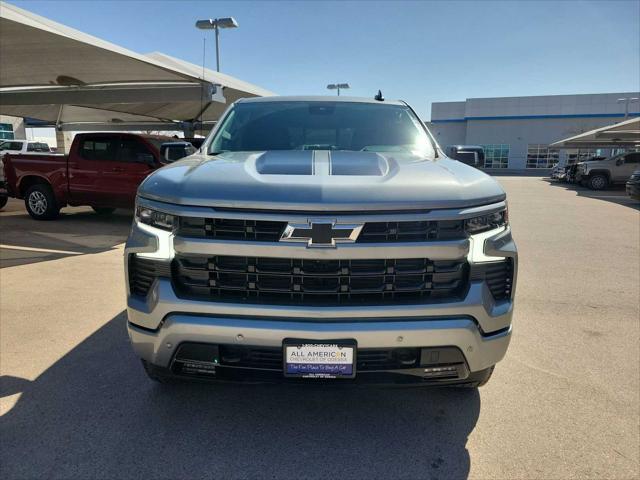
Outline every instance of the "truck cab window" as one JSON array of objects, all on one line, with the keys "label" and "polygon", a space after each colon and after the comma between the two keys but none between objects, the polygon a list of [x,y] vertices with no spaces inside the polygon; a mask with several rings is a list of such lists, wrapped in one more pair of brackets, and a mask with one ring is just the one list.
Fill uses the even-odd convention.
[{"label": "truck cab window", "polygon": [[5,150],[14,150],[18,151],[22,149],[22,143],[20,142],[2,142],[0,145],[0,151]]},{"label": "truck cab window", "polygon": [[155,156],[147,146],[135,139],[123,138],[120,142],[118,161],[130,163],[147,163],[150,159],[154,159]]},{"label": "truck cab window", "polygon": [[635,163],[640,163],[640,153],[630,153],[625,156],[625,160],[624,162],[628,164]]},{"label": "truck cab window", "polygon": [[30,152],[49,152],[49,148],[47,144],[40,142],[34,142],[32,143],[28,143],[27,147],[27,151]]},{"label": "truck cab window", "polygon": [[104,161],[115,160],[115,154],[117,150],[117,144],[115,139],[111,138],[88,138],[83,140],[79,147],[79,152],[83,159],[91,160]]}]

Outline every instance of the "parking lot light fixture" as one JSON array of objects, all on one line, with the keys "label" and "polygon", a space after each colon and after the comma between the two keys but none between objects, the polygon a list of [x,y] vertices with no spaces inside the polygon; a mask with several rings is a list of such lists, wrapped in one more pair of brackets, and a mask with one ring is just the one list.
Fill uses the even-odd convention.
[{"label": "parking lot light fixture", "polygon": [[196,21],[196,28],[204,30],[215,30],[216,56],[216,69],[219,73],[220,69],[219,56],[219,29],[228,28],[238,28],[239,26],[236,20],[232,17],[224,17],[226,18],[210,19],[200,20]]},{"label": "parking lot light fixture", "polygon": [[337,90],[337,95],[340,96],[340,90],[343,89],[349,89],[350,87],[348,83],[338,83],[336,84],[331,84],[327,85],[327,89],[332,90]]}]

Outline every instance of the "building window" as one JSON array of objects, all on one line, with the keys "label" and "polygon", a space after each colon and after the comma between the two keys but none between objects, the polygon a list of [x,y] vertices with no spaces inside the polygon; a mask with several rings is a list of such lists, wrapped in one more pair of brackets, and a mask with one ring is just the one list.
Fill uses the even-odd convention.
[{"label": "building window", "polygon": [[537,144],[529,144],[528,147],[526,168],[553,168],[559,161],[559,151],[554,149],[549,149],[549,145]]},{"label": "building window", "polygon": [[13,128],[12,124],[6,123],[0,123],[0,140],[9,140],[14,139],[14,135]]},{"label": "building window", "polygon": [[488,145],[482,145],[485,155],[485,168],[508,168],[509,145],[503,144],[490,144]]},{"label": "building window", "polygon": [[595,149],[574,149],[567,152],[567,165],[571,165],[576,163],[585,161],[591,158],[600,154],[600,151]]}]

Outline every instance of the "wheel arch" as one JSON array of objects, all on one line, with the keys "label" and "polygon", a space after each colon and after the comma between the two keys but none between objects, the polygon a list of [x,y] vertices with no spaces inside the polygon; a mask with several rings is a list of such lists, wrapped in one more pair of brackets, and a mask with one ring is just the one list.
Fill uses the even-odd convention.
[{"label": "wheel arch", "polygon": [[19,198],[24,198],[28,189],[34,185],[39,184],[45,184],[52,188],[51,182],[46,178],[42,176],[30,174],[25,176],[20,179],[18,186],[18,192]]},{"label": "wheel arch", "polygon": [[595,169],[591,171],[590,170],[588,176],[590,177],[598,174],[603,175],[610,181],[611,177],[611,175],[609,171],[605,169]]}]

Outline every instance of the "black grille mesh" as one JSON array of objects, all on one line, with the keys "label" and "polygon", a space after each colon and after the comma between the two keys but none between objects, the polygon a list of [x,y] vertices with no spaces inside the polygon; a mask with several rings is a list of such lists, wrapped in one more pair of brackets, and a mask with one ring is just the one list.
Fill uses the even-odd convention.
[{"label": "black grille mesh", "polygon": [[[283,353],[282,348],[249,346],[243,347],[231,345],[220,345],[220,365],[247,368],[275,370],[281,371],[283,366]],[[414,347],[409,349],[357,349],[356,358],[356,367],[358,371],[394,370],[399,369],[414,368],[419,365],[419,349]],[[409,361],[402,361],[399,352],[412,359]]]},{"label": "black grille mesh", "polygon": [[466,262],[462,260],[452,261],[434,261],[427,259],[322,260],[228,256],[177,255],[173,264],[173,279],[178,295],[187,298],[220,301],[246,301],[250,303],[272,302],[286,304],[380,304],[388,302],[419,301],[423,302],[459,299],[466,289],[468,275]]},{"label": "black grille mesh", "polygon": [[253,220],[243,220],[215,218],[180,217],[178,235],[186,237],[219,239],[224,240],[256,241],[275,242],[279,240],[286,226],[286,222],[265,221]]},{"label": "black grille mesh", "polygon": [[[286,222],[255,220],[243,220],[216,218],[180,217],[177,235],[184,237],[197,238],[205,238],[225,240],[278,242],[287,224]],[[422,221],[366,222],[356,243],[416,242],[421,241],[458,239],[465,238],[464,221]]]},{"label": "black grille mesh", "polygon": [[380,243],[393,242],[408,242],[438,240],[444,240],[464,238],[465,234],[463,221],[415,221],[413,222],[369,222],[365,224],[358,239],[358,243],[369,243],[376,242]]}]

